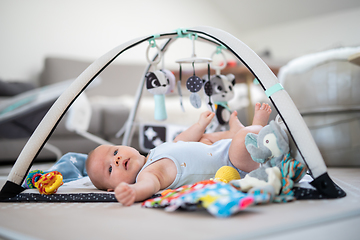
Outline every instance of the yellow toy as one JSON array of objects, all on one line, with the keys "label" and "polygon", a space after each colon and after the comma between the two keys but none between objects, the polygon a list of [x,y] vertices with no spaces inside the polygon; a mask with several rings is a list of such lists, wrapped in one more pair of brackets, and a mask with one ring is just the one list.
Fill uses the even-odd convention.
[{"label": "yellow toy", "polygon": [[43,175],[35,182],[35,187],[39,190],[40,194],[47,194],[45,195],[56,193],[57,189],[63,184],[63,177],[61,173],[57,171],[52,171],[54,172],[50,172]]},{"label": "yellow toy", "polygon": [[237,180],[241,178],[239,172],[234,168],[230,166],[223,166],[217,171],[215,175],[215,179],[214,180],[220,181],[226,183],[228,183],[233,180]]}]

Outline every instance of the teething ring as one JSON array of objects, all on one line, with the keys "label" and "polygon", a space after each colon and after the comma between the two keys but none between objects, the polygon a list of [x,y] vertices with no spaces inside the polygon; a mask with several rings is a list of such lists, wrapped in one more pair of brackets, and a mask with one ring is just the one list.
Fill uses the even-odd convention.
[{"label": "teething ring", "polygon": [[47,194],[45,195],[56,193],[57,189],[63,184],[63,177],[60,172],[56,171],[54,171],[49,173],[48,173],[40,177],[38,181],[35,183],[35,187],[38,188],[39,192],[42,194]]}]

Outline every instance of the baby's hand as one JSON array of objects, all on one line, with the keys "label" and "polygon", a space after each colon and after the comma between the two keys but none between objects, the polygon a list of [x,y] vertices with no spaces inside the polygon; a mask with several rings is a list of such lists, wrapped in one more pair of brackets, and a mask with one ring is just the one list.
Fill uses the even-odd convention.
[{"label": "baby's hand", "polygon": [[208,126],[215,115],[216,114],[210,111],[206,111],[204,112],[200,115],[200,117],[198,123],[201,126],[205,128]]},{"label": "baby's hand", "polygon": [[136,192],[135,191],[132,187],[132,186],[124,182],[121,182],[115,189],[115,196],[117,200],[125,206],[131,206],[135,201]]}]

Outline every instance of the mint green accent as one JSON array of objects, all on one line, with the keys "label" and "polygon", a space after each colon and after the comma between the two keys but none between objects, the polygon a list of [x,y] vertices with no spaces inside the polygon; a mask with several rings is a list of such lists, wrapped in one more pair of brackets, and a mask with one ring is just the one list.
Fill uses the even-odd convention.
[{"label": "mint green accent", "polygon": [[154,112],[154,116],[155,120],[162,121],[167,119],[167,115],[165,103],[165,95],[163,94],[157,94],[159,95],[154,95],[155,107]]},{"label": "mint green accent", "polygon": [[194,40],[196,40],[198,38],[198,34],[196,33],[189,33],[188,36],[191,40],[192,39],[191,36],[193,35],[194,36]]},{"label": "mint green accent", "polygon": [[156,43],[155,39],[160,37],[160,34],[157,34],[153,35],[153,38],[149,39],[149,44],[150,44],[152,48],[156,47]]},{"label": "mint green accent", "polygon": [[227,49],[225,46],[221,45],[219,46],[217,46],[216,49],[216,54],[220,54],[222,51],[222,49]]},{"label": "mint green accent", "polygon": [[176,31],[178,35],[178,38],[182,38],[189,37],[187,38],[192,39],[191,37],[194,36],[194,40],[196,40],[198,38],[198,34],[196,33],[188,33],[186,29],[177,29]]},{"label": "mint green accent", "polygon": [[284,89],[282,85],[279,83],[278,83],[274,85],[265,91],[265,93],[267,96],[268,97],[269,97],[275,93],[279,91]]},{"label": "mint green accent", "polygon": [[259,85],[259,82],[257,78],[254,78],[253,83],[253,84],[258,85]]},{"label": "mint green accent", "polygon": [[228,107],[227,102],[215,102],[213,103],[221,106],[225,108],[230,112],[232,112],[230,108]]},{"label": "mint green accent", "polygon": [[2,115],[8,112],[10,112],[31,102],[37,97],[34,96],[30,96],[30,97],[23,99],[9,106],[2,111],[1,110],[0,115]]},{"label": "mint green accent", "polygon": [[182,29],[180,28],[176,30],[177,33],[179,38],[183,38],[188,36],[187,30],[186,29]]}]

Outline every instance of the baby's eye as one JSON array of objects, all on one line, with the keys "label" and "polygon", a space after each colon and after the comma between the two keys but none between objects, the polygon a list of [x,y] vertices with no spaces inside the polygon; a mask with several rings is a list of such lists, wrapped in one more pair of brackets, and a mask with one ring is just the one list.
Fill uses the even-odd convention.
[{"label": "baby's eye", "polygon": [[113,172],[112,171],[112,166],[110,166],[109,169],[109,173]]},{"label": "baby's eye", "polygon": [[116,149],[113,154],[115,155],[113,156],[116,156],[118,152],[118,149]]}]

